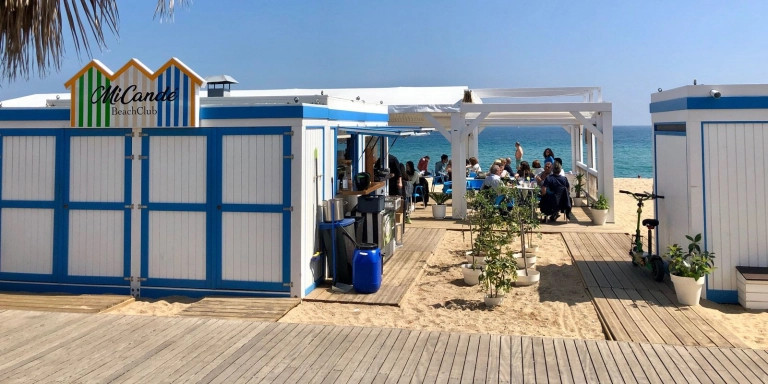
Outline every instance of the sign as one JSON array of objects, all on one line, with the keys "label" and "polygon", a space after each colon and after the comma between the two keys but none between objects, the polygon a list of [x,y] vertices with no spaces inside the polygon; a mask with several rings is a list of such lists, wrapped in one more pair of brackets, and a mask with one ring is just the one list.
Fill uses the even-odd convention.
[{"label": "sign", "polygon": [[64,85],[71,91],[70,123],[72,127],[108,127],[131,128],[158,127],[193,127],[199,125],[199,89],[205,81],[177,59],[173,58],[153,73],[146,66],[136,59],[132,59],[116,72],[114,73],[97,60],[93,60]]}]

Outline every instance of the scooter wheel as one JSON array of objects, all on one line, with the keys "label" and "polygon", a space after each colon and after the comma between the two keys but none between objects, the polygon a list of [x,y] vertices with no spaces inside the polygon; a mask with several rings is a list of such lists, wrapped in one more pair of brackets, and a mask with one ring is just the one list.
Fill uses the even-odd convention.
[{"label": "scooter wheel", "polygon": [[651,270],[652,276],[655,281],[660,282],[664,280],[665,275],[664,262],[659,258],[655,258],[651,260]]}]

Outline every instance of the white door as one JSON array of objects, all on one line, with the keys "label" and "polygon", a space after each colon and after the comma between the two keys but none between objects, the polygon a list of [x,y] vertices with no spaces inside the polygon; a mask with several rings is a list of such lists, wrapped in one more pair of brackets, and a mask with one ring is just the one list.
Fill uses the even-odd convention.
[{"label": "white door", "polygon": [[659,226],[657,230],[657,239],[655,247],[657,254],[663,254],[668,246],[675,243],[681,243],[689,233],[689,204],[687,174],[687,156],[685,132],[663,132],[655,131],[654,136],[655,153],[656,193],[666,198],[656,200],[656,216],[659,221]]}]

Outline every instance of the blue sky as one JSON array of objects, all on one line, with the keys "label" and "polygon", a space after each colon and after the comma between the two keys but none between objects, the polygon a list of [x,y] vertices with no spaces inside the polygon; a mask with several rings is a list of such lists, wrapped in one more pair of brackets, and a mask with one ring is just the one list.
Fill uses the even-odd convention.
[{"label": "blue sky", "polygon": [[[120,0],[120,36],[108,35],[106,50],[93,49],[92,55],[114,70],[135,57],[154,70],[174,55],[202,76],[229,74],[240,82],[236,89],[380,87],[465,85],[471,88],[499,88],[581,86],[602,86],[604,100],[614,103],[614,125],[650,125],[649,96],[659,88],[668,89],[690,84],[697,78],[699,84],[768,83],[768,25],[765,21],[768,1],[540,1],[393,1],[196,1],[188,9],[179,9],[172,23],[153,20],[154,1]],[[50,73],[47,77],[1,83],[0,100],[31,94],[64,91],[63,84],[92,58],[78,57],[70,44],[62,71]]]}]

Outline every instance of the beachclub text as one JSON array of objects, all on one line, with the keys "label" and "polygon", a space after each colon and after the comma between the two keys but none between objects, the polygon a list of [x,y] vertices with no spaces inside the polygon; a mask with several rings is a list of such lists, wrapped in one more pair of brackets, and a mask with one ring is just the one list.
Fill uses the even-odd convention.
[{"label": "beachclub text", "polygon": [[118,86],[107,85],[109,86],[98,86],[92,93],[90,99],[91,103],[108,103],[112,105],[111,112],[112,115],[157,115],[158,112],[154,105],[148,107],[142,106],[126,108],[120,108],[114,105],[118,104],[127,105],[132,103],[149,101],[150,102],[155,102],[176,101],[178,94],[178,88],[172,90],[168,87],[159,92],[145,92],[137,91],[137,85],[131,85],[123,89]]}]

